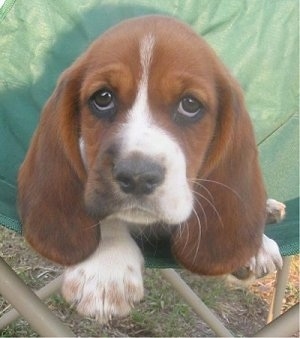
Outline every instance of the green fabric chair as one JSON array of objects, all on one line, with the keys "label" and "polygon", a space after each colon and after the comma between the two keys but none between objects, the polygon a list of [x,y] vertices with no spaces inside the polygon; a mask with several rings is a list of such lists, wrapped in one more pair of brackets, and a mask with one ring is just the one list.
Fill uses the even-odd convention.
[{"label": "green fabric chair", "polygon": [[[266,234],[278,242],[282,256],[289,257],[299,252],[299,140],[298,136],[299,66],[299,2],[295,0],[176,0],[105,0],[48,0],[6,0],[0,10],[0,145],[0,224],[21,234],[22,230],[16,207],[16,180],[18,169],[28,148],[29,141],[37,124],[41,108],[51,93],[59,75],[88,45],[94,39],[109,27],[126,18],[148,14],[164,14],[174,16],[188,23],[211,44],[221,58],[239,80],[245,92],[247,106],[254,124],[261,163],[269,196],[285,203],[287,207],[287,216],[282,223],[266,227]],[[163,268],[162,272],[169,281],[172,277],[173,271],[167,269],[177,266],[167,250],[159,247],[154,256],[150,250],[145,252],[147,266],[155,268]],[[11,283],[11,270],[0,260],[0,293],[9,298],[7,290]],[[35,327],[40,334],[51,335],[72,334],[53,319],[46,328]],[[35,312],[38,305],[38,299],[30,301]],[[277,316],[280,311],[280,301],[273,313]],[[22,289],[23,285],[16,279],[17,286]],[[58,331],[48,331],[54,325]],[[230,333],[221,329],[220,334]],[[18,304],[20,313],[23,305]],[[286,279],[287,273],[280,277]]]}]

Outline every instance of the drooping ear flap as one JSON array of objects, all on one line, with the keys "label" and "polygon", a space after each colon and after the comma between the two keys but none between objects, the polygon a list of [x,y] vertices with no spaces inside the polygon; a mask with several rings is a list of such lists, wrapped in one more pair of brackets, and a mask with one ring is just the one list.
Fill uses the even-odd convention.
[{"label": "drooping ear flap", "polygon": [[234,271],[248,262],[250,258],[256,254],[261,244],[266,216],[266,197],[262,177],[259,166],[257,150],[252,125],[244,104],[242,93],[238,84],[225,71],[218,82],[218,115],[214,139],[207,153],[206,158],[193,187],[194,193],[194,211],[189,220],[175,231],[172,238],[174,255],[183,266],[196,273],[211,275],[220,275]]},{"label": "drooping ear flap", "polygon": [[85,170],[81,158],[79,148],[79,128],[80,124],[79,117],[78,101],[81,73],[81,66],[71,66],[61,77],[57,87],[45,106],[41,116],[40,122],[34,135],[28,152],[19,172],[18,183],[18,201],[20,214],[26,239],[37,251],[47,258],[63,265],[74,264],[85,259],[97,247],[99,240],[99,231],[95,221],[86,214],[84,207],[83,193],[85,178]]}]

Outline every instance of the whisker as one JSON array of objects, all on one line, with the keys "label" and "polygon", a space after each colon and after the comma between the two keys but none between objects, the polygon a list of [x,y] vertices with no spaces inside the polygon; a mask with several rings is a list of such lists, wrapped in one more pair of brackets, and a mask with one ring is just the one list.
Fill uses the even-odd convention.
[{"label": "whisker", "polygon": [[87,227],[84,229],[87,230],[92,229],[98,227],[101,223],[101,221],[98,221],[98,222]]},{"label": "whisker", "polygon": [[190,180],[194,183],[197,183],[197,181],[202,181],[216,184],[221,186],[229,190],[239,198],[242,203],[244,203],[243,200],[236,190],[235,190],[229,186],[223,183],[213,180],[206,179],[200,178],[192,180]]},{"label": "whisker", "polygon": [[195,209],[193,207],[193,212],[195,215],[197,219],[198,227],[198,238],[197,242],[196,249],[193,260],[192,265],[194,265],[196,260],[197,254],[199,250],[200,246],[201,237],[202,233],[201,228],[201,222],[199,217]]},{"label": "whisker", "polygon": [[154,230],[153,231],[152,227],[149,228],[149,232],[143,232],[141,229],[140,233],[141,239],[144,239],[144,241],[142,240],[143,245],[145,240],[145,245],[147,242],[149,246],[150,245],[154,252],[154,254],[156,254],[158,247],[157,249],[157,244],[154,243],[152,239],[154,238],[152,237],[156,237],[156,234]]},{"label": "whisker", "polygon": [[185,243],[185,244],[182,250],[181,249],[182,255],[185,251],[189,240],[190,233],[190,230],[187,224],[187,222],[184,222],[184,226],[188,227],[187,228],[187,237]]},{"label": "whisker", "polygon": [[183,225],[181,222],[179,225],[180,230],[180,234],[179,238],[181,238],[183,233],[183,228],[182,230]]},{"label": "whisker", "polygon": [[179,236],[177,233],[175,240],[175,244],[182,236],[183,231],[182,228],[183,224],[181,223],[178,224],[179,232]]},{"label": "whisker", "polygon": [[222,220],[221,216],[219,212],[212,202],[204,196],[198,192],[194,191],[193,192],[193,193],[208,202],[208,203],[212,208],[215,212],[221,224],[222,228],[224,228],[224,224]]},{"label": "whisker", "polygon": [[[196,198],[195,200],[201,209],[205,220],[205,229],[207,229],[207,227],[208,223],[207,218],[204,207],[202,205],[200,201]],[[193,192],[197,195],[200,193],[197,192]],[[194,207],[193,210],[194,212]],[[200,197],[202,197],[201,195]]]},{"label": "whisker", "polygon": [[198,180],[190,180],[191,182],[197,185],[207,192],[208,196],[209,195],[213,202],[214,202],[214,197],[207,187],[206,187],[202,184],[198,182],[196,181]]},{"label": "whisker", "polygon": [[[196,210],[193,206],[193,212],[197,220],[198,228],[198,239],[196,242],[196,248],[192,264],[194,265],[196,260],[197,254],[199,252],[201,237],[202,233],[201,228],[201,221],[199,216]],[[179,224],[179,235],[177,235],[176,240],[177,241],[182,237],[183,233],[183,226],[187,226],[187,237],[185,241],[185,243],[181,250],[181,254],[183,254],[186,250],[189,242],[190,234],[190,226],[189,228],[188,223],[187,221]],[[195,200],[201,209],[202,212],[204,216],[206,229],[207,228],[208,221],[207,223],[207,217],[204,209],[201,203],[198,199],[195,199]],[[193,252],[193,248],[191,248],[188,254]]]}]

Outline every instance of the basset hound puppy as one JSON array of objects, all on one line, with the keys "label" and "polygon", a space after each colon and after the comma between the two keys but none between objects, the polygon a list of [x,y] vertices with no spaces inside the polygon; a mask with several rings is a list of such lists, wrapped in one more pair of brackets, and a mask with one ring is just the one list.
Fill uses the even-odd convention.
[{"label": "basset hound puppy", "polygon": [[[246,265],[255,272],[267,272],[282,264],[277,244],[263,234],[267,215],[265,190],[259,164],[253,129],[245,105],[241,88],[205,41],[184,24],[170,17],[158,16],[146,16],[125,21],[107,31],[92,44],[61,76],[54,92],[44,107],[39,124],[18,177],[19,191],[19,208],[26,239],[39,253],[51,260],[67,267],[64,278],[63,293],[68,301],[75,304],[79,312],[104,322],[115,316],[124,316],[143,296],[143,255],[129,232],[134,228],[141,228],[154,224],[169,229],[173,255],[181,266],[195,273],[209,275],[219,275],[233,272]],[[285,207],[278,202],[268,204],[268,209],[283,212]]]}]

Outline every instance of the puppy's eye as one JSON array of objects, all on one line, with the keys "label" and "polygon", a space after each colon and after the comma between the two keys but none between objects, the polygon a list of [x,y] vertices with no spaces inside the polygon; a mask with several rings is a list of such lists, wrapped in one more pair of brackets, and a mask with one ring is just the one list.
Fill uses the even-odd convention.
[{"label": "puppy's eye", "polygon": [[201,118],[204,112],[205,108],[203,104],[198,100],[192,96],[184,96],[179,102],[176,108],[174,116],[176,122],[184,122],[182,121],[190,122],[194,122]]},{"label": "puppy's eye", "polygon": [[100,118],[108,119],[112,119],[115,115],[117,111],[117,109],[116,98],[114,94],[111,90],[104,88],[100,90],[99,90],[93,94],[89,100],[89,104],[90,108],[94,115],[95,115]]}]

